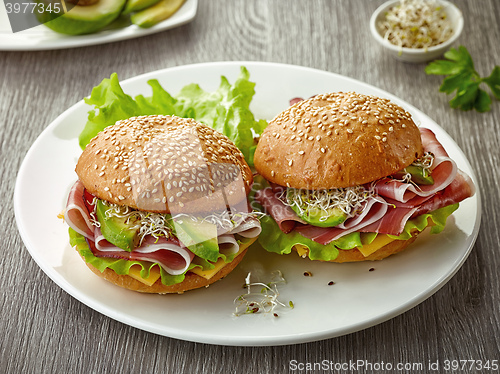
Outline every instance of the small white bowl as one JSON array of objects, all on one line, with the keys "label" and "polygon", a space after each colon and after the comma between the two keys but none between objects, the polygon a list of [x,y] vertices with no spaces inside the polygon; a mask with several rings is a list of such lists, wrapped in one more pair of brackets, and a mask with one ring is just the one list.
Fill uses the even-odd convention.
[{"label": "small white bowl", "polygon": [[435,46],[430,47],[426,49],[422,48],[415,48],[399,47],[384,39],[378,29],[377,24],[384,20],[386,13],[394,6],[401,2],[398,0],[392,0],[383,4],[375,10],[370,20],[370,31],[377,42],[383,46],[386,51],[395,58],[402,61],[414,63],[420,63],[429,61],[440,57],[446,52],[459,37],[463,29],[464,21],[462,13],[457,7],[448,1],[440,0],[438,2],[446,13],[448,18],[453,23],[453,35],[445,42]]}]

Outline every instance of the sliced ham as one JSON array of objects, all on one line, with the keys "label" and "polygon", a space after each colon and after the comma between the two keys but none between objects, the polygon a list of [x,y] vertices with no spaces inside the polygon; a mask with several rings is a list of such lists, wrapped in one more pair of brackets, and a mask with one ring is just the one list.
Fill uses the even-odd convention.
[{"label": "sliced ham", "polygon": [[357,215],[334,227],[320,227],[311,225],[299,218],[293,209],[284,203],[280,197],[283,193],[278,189],[269,187],[257,192],[256,197],[257,201],[264,207],[266,212],[272,216],[284,233],[289,233],[294,229],[302,235],[323,244],[327,244],[332,241],[352,232],[359,231],[364,227],[382,218],[386,213],[388,206],[386,202],[380,198],[373,198],[368,200],[361,214]]},{"label": "sliced ham", "polygon": [[84,236],[85,238],[93,240],[94,238],[94,226],[91,221],[91,217],[84,197],[85,189],[82,183],[78,180],[72,187],[69,194],[65,212],[64,218],[68,225],[78,233]]},{"label": "sliced ham", "polygon": [[188,268],[195,255],[185,247],[181,246],[177,240],[171,238],[147,236],[140,246],[136,248],[131,252],[136,259],[149,261],[159,263],[169,274],[174,275],[183,274]]},{"label": "sliced ham", "polygon": [[[102,234],[100,228],[93,225],[90,213],[91,209],[91,201],[85,201],[90,198],[81,182],[77,181],[71,189],[65,213],[65,219],[69,226],[86,238],[93,253],[97,257],[101,257],[152,262],[157,263],[169,274],[176,275],[183,274],[189,267],[195,255],[174,237],[154,237],[150,235],[145,237],[140,246],[129,252],[122,249],[109,242]],[[218,242],[221,253],[228,255],[238,252],[239,246],[233,234],[238,234],[244,237],[252,238],[260,235],[261,229],[259,220],[250,216],[246,216],[235,225],[230,232],[219,235]]]},{"label": "sliced ham", "polygon": [[284,204],[283,203],[280,198],[280,192],[276,192],[270,187],[257,191],[255,198],[264,208],[267,213],[273,218],[284,233],[288,233],[292,231],[297,223],[308,224],[300,218],[299,218],[292,208]]},{"label": "sliced ham", "polygon": [[157,263],[168,273],[172,275],[179,275],[184,273],[188,268],[195,255],[185,248],[181,248],[162,236],[152,245],[148,245],[143,248],[139,247],[130,252],[122,250],[115,246],[115,250],[111,250],[111,246],[104,245],[105,250],[99,250],[94,241],[87,239],[87,242],[93,254],[97,257],[121,259],[136,261],[147,261]]},{"label": "sliced ham", "polygon": [[239,222],[233,229],[229,231],[229,234],[238,234],[243,237],[248,238],[254,238],[261,234],[261,227],[260,222],[257,218],[253,217],[246,217],[245,219]]},{"label": "sliced ham", "polygon": [[155,262],[164,268],[166,272],[172,275],[179,275],[186,271],[195,255],[185,247],[181,246],[179,242],[176,238],[172,238],[147,236],[140,246],[129,252],[117,247],[104,238],[99,228],[95,227],[95,241],[91,247],[94,254],[99,257],[104,257],[119,258],[129,260],[142,260]]},{"label": "sliced ham", "polygon": [[366,226],[359,231],[364,232],[375,232],[381,234],[385,234],[398,235],[402,233],[404,229],[406,223],[414,213],[418,209],[415,207],[390,207],[385,215],[381,219],[374,222]]},{"label": "sliced ham", "polygon": [[219,252],[225,255],[235,254],[239,251],[239,247],[238,243],[235,238],[234,235],[228,234],[225,234],[218,236],[217,241],[218,239],[219,251]]},{"label": "sliced ham", "polygon": [[475,192],[475,187],[471,179],[464,172],[459,171],[452,182],[443,190],[424,200],[418,196],[406,203],[387,201],[391,204],[386,215],[381,219],[362,229],[361,232],[374,232],[393,235],[399,235],[403,232],[406,222],[410,219],[462,201],[467,198],[473,196]]},{"label": "sliced ham", "polygon": [[382,200],[369,199],[362,213],[357,216],[348,219],[341,224],[334,227],[319,227],[308,224],[309,225],[297,225],[295,229],[298,233],[319,243],[325,245],[345,235],[358,231],[362,231],[363,228],[379,220],[386,215],[388,205]]},{"label": "sliced ham", "polygon": [[472,197],[475,193],[475,186],[469,176],[459,170],[454,180],[444,190],[439,192],[418,206],[417,210],[413,213],[412,218],[422,214],[428,213],[435,210],[464,200],[467,198]]},{"label": "sliced ham", "polygon": [[434,180],[434,184],[430,185],[421,185],[417,186],[413,184],[403,182],[389,178],[384,178],[376,182],[375,187],[376,192],[381,196],[402,202],[406,202],[416,196],[428,197],[445,188],[454,180],[458,170],[456,163],[450,158],[442,145],[440,144],[435,135],[431,130],[424,128],[420,128],[422,143],[424,152],[429,152],[434,155],[434,159],[431,169],[430,167],[431,174]]}]

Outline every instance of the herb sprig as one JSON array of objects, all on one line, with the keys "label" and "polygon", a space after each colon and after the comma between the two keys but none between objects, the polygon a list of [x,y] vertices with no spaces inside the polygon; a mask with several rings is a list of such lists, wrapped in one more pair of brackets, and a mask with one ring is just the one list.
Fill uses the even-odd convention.
[{"label": "herb sprig", "polygon": [[489,111],[492,101],[489,94],[479,86],[484,82],[489,87],[494,97],[500,101],[500,66],[495,66],[490,76],[482,78],[474,67],[474,63],[467,49],[463,46],[459,46],[458,49],[452,48],[444,54],[445,60],[437,60],[428,64],[425,69],[426,74],[433,75],[446,75],[438,91],[450,94],[456,91],[455,96],[449,101],[450,107],[460,109],[466,111],[474,109],[479,112],[484,112]]}]

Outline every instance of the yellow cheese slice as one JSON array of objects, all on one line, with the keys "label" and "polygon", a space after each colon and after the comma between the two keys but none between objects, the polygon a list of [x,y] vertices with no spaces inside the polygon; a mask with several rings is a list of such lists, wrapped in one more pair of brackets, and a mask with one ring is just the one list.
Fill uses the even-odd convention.
[{"label": "yellow cheese slice", "polygon": [[[366,244],[361,247],[355,247],[363,254],[364,258],[369,256],[384,246],[396,239],[392,239],[387,235],[383,234],[379,234],[370,244]],[[307,246],[300,244],[296,244],[294,247],[298,255],[304,258],[307,257],[309,250]]]},{"label": "yellow cheese slice", "polygon": [[309,250],[310,249],[306,246],[301,244],[295,244],[295,246],[294,246],[296,250],[298,255],[303,258],[307,257]]},{"label": "yellow cheese slice", "polygon": [[[207,279],[209,279],[212,277],[226,265],[226,264],[222,258],[219,258],[215,264],[213,269],[204,270],[199,267],[194,268],[190,270],[192,272]],[[246,238],[241,241],[239,250],[235,257],[241,253],[253,243],[257,238],[252,238],[250,239]]]},{"label": "yellow cheese slice", "polygon": [[372,243],[364,245],[361,247],[357,247],[358,250],[362,253],[364,257],[367,257],[375,252],[384,246],[395,240],[384,234],[379,234],[372,242]]},{"label": "yellow cheese slice", "polygon": [[142,269],[140,265],[133,265],[129,270],[129,271],[128,275],[133,278],[149,286],[152,286],[160,277],[160,272],[158,266],[155,266],[151,268],[149,277],[145,279],[141,277],[140,273],[141,269]]}]

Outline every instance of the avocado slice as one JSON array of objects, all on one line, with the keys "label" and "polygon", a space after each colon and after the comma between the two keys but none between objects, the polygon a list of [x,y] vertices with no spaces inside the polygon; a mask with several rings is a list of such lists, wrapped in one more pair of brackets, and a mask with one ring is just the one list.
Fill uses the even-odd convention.
[{"label": "avocado slice", "polygon": [[194,219],[190,217],[180,216],[182,217],[175,217],[173,221],[176,237],[192,252],[196,255],[202,258],[213,262],[217,261],[219,254],[218,238],[217,226],[209,222],[198,219]]},{"label": "avocado slice", "polygon": [[52,12],[37,13],[38,20],[54,31],[65,34],[74,35],[86,34],[96,32],[109,24],[118,18],[127,0],[101,0],[91,5],[75,5],[65,13],[50,13]]},{"label": "avocado slice", "polygon": [[424,185],[430,185],[434,184],[434,179],[430,174],[428,169],[422,168],[424,167],[414,165],[410,165],[394,175],[398,178],[402,177],[408,173],[411,175],[411,180],[417,184]]},{"label": "avocado slice", "polygon": [[338,225],[344,222],[347,218],[347,216],[340,208],[336,207],[325,210],[319,208],[307,207],[304,203],[300,208],[296,204],[292,204],[291,197],[292,193],[293,193],[291,189],[287,189],[287,200],[290,204],[292,209],[298,216],[306,222],[314,226],[323,227],[333,227]]},{"label": "avocado slice", "polygon": [[131,22],[136,25],[143,28],[147,28],[151,27],[164,20],[168,18],[172,15],[181,7],[185,0],[161,0],[153,5],[145,9],[131,15]]},{"label": "avocado slice", "polygon": [[128,14],[133,12],[137,12],[146,8],[148,8],[155,4],[159,2],[161,0],[127,0],[127,1],[124,8],[122,12],[122,14]]},{"label": "avocado slice", "polygon": [[96,212],[97,218],[101,225],[100,228],[104,238],[116,246],[126,251],[132,251],[137,245],[139,241],[139,227],[133,227],[134,225],[126,222],[128,218],[114,217],[116,216],[107,217],[106,211],[110,209],[102,200],[98,200],[96,207]]}]

